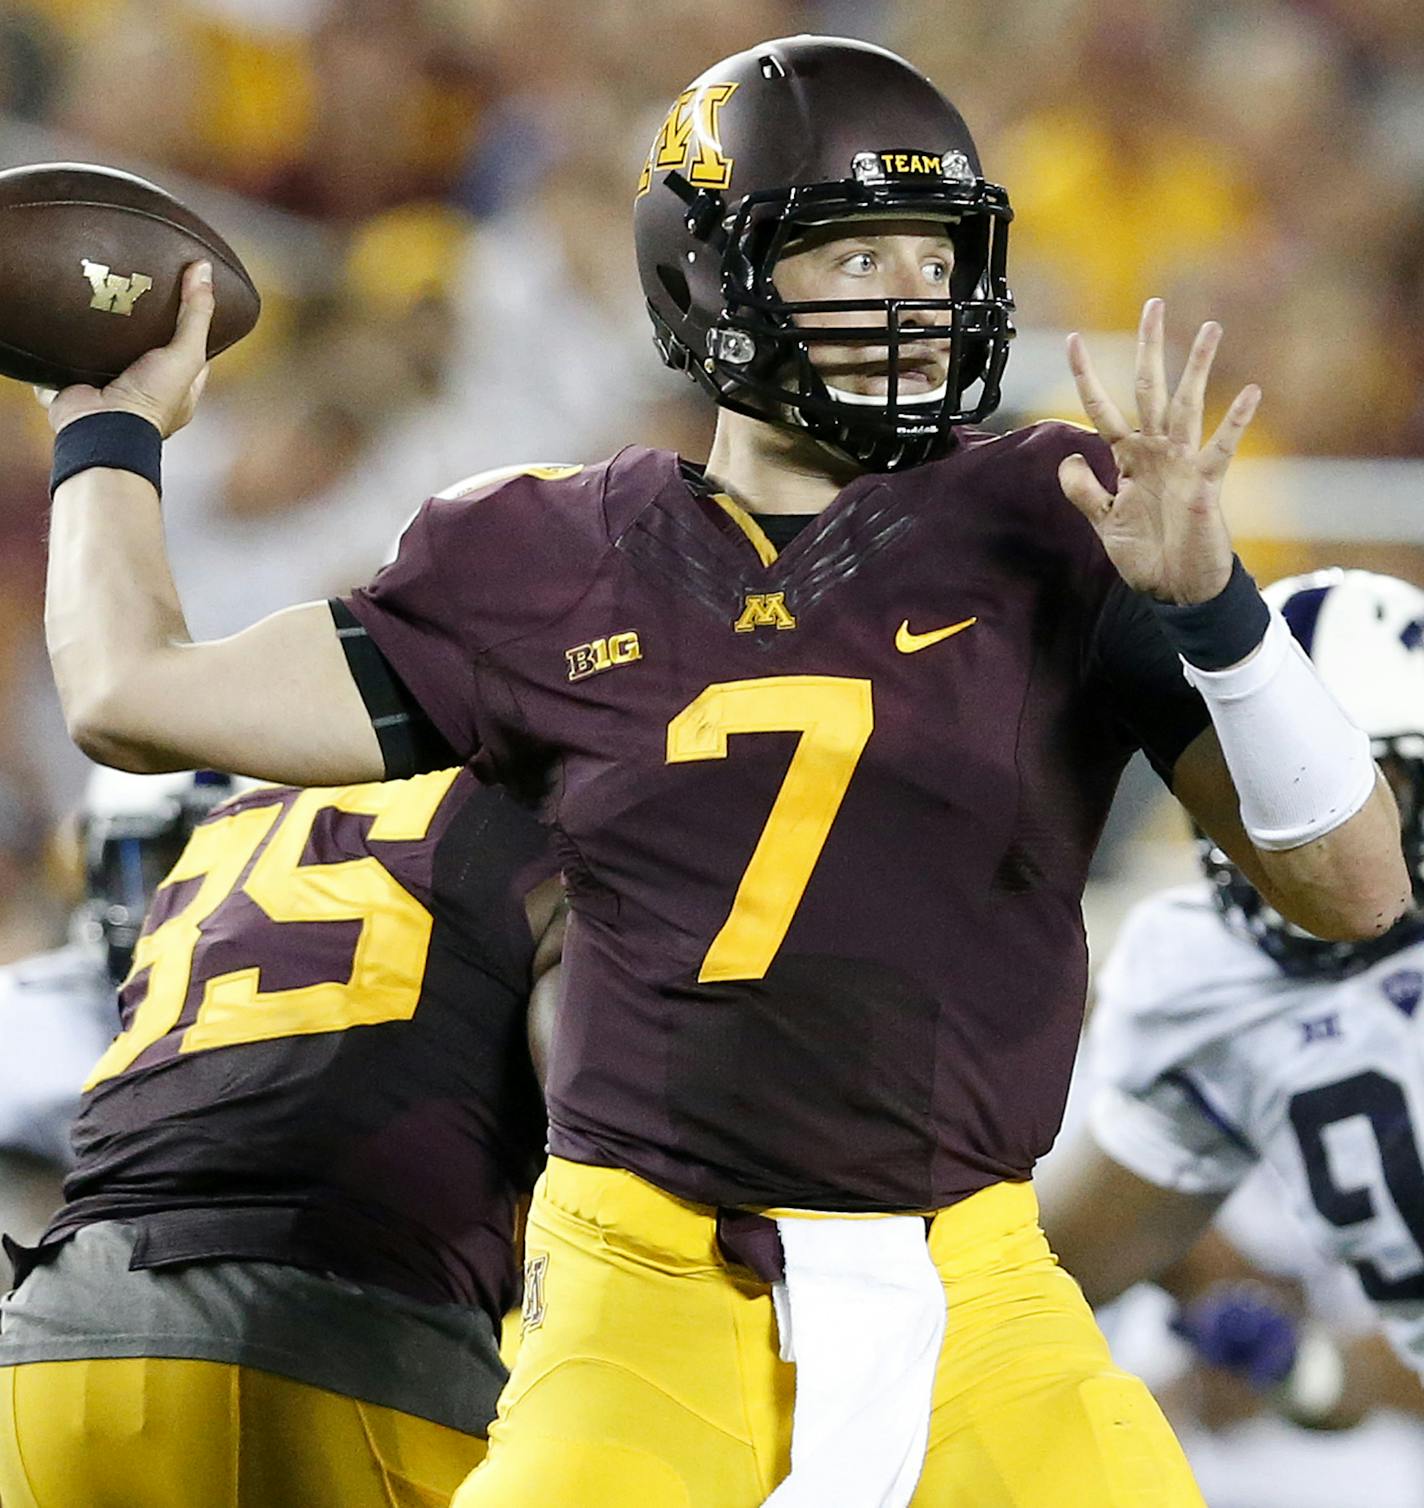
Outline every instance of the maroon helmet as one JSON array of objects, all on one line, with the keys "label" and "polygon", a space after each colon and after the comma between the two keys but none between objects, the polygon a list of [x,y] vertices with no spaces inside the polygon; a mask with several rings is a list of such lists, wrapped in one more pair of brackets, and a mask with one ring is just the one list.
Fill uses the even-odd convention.
[{"label": "maroon helmet", "polygon": [[[980,421],[995,409],[1014,327],[1005,267],[1010,208],[1006,191],[982,178],[977,151],[961,115],[926,78],[896,55],[865,42],[805,35],[767,42],[715,64],[678,97],[652,145],[634,203],[639,272],[664,362],[695,377],[723,407],[810,433],[870,470],[893,470],[927,460],[949,445],[952,425]],[[941,220],[955,244],[948,297],[790,302],[779,297],[772,271],[788,241],[807,226],[867,216]],[[888,348],[888,390],[884,399],[839,395],[823,382],[808,356],[811,341]],[[943,389],[900,398],[899,348],[929,339],[949,342],[949,370]],[[795,315],[812,311],[843,313],[848,324],[813,328],[796,325]]]}]

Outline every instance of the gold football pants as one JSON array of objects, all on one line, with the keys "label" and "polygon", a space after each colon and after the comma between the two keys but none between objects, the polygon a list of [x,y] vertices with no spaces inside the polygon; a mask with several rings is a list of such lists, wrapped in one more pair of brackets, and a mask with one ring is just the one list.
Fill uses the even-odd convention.
[{"label": "gold football pants", "polygon": [[199,1360],[135,1358],[28,1363],[0,1369],[0,1501],[4,1508],[444,1508],[458,1484],[485,1453],[486,1441],[451,1428],[255,1369]]},{"label": "gold football pants", "polygon": [[[712,1209],[677,1200],[628,1173],[551,1160],[536,1195],[527,1236],[528,1274],[523,1343],[491,1433],[490,1455],[454,1498],[460,1508],[756,1508],[787,1471],[795,1369],[779,1361],[770,1290],[720,1257]],[[1077,1285],[1056,1263],[1037,1224],[1036,1198],[1027,1184],[999,1184],[937,1215],[930,1230],[930,1250],[947,1290],[948,1324],[934,1391],[929,1447],[914,1508],[1203,1508],[1189,1470],[1166,1421],[1142,1384],[1116,1368]]]}]

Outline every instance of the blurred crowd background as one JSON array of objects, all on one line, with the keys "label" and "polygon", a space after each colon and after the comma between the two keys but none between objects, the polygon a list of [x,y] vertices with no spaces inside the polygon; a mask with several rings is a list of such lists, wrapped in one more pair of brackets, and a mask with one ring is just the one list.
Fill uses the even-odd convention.
[{"label": "blurred crowd background", "polygon": [[[1009,258],[1021,329],[1000,424],[1077,411],[1061,352],[1064,332],[1083,328],[1119,392],[1129,397],[1131,334],[1144,296],[1165,295],[1178,354],[1206,316],[1227,327],[1213,392],[1219,407],[1248,379],[1267,395],[1233,493],[1242,552],[1262,577],[1333,562],[1424,575],[1424,15],[1419,0],[760,0],[0,0],[0,167],[47,160],[101,161],[155,178],[208,217],[243,256],[265,298],[258,331],[219,363],[198,421],[169,447],[165,503],[176,578],[196,635],[226,634],[274,608],[368,579],[424,495],[504,463],[593,459],[634,440],[704,455],[712,415],[689,384],[658,366],[634,275],[629,218],[638,168],[668,103],[710,61],[761,39],[805,30],[861,36],[904,51],[958,103],[977,135],[988,176],[1007,185],[1017,212]],[[0,963],[62,939],[77,885],[64,825],[86,773],[58,718],[40,634],[49,431],[27,388],[0,381]],[[1090,897],[1090,923],[1109,936],[1116,901],[1150,885],[1154,833],[1170,852],[1163,878],[1190,866],[1148,783],[1134,784]],[[1393,1504],[1376,1486],[1328,1499],[1332,1508]],[[1308,1479],[1326,1471],[1304,1443],[1295,1459]],[[1230,1508],[1234,1464],[1211,1502]]]}]

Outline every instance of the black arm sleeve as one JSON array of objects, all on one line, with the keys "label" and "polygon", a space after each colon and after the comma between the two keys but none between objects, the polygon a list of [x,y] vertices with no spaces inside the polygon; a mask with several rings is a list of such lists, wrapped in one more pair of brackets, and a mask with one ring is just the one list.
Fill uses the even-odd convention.
[{"label": "black arm sleeve", "polygon": [[329,605],[350,671],[367,709],[381,749],[387,779],[398,779],[433,770],[449,768],[462,762],[417,703],[348,606],[339,599],[330,599]]},{"label": "black arm sleeve", "polygon": [[1185,679],[1180,659],[1147,600],[1119,578],[1108,588],[1089,650],[1088,677],[1102,686],[1115,717],[1132,743],[1140,747],[1169,789],[1176,760],[1211,721],[1202,697]]}]

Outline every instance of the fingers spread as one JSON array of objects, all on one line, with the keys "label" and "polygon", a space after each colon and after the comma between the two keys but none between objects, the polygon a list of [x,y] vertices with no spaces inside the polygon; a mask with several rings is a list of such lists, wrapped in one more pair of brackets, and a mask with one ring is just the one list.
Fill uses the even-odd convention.
[{"label": "fingers spread", "polygon": [[1168,403],[1168,396],[1165,366],[1164,303],[1160,298],[1152,298],[1145,303],[1139,328],[1135,369],[1135,388],[1138,414],[1142,432],[1146,434],[1161,434],[1165,431]]},{"label": "fingers spread", "polygon": [[1068,359],[1080,400],[1084,410],[1102,438],[1111,444],[1127,437],[1132,431],[1098,379],[1081,336],[1075,332],[1068,337]]},{"label": "fingers spread", "polygon": [[1193,448],[1201,445],[1202,419],[1206,389],[1212,365],[1222,334],[1222,327],[1213,320],[1202,325],[1194,340],[1179,384],[1169,406],[1168,435],[1174,440]]},{"label": "fingers spread", "polygon": [[1115,498],[1101,484],[1083,456],[1076,453],[1065,458],[1058,467],[1058,477],[1065,496],[1092,522],[1097,522],[1111,510]]},{"label": "fingers spread", "polygon": [[1260,387],[1251,384],[1238,394],[1210,441],[1200,454],[1199,462],[1201,474],[1206,480],[1215,483],[1221,480],[1235,454],[1241,438],[1257,410],[1262,395]]}]

